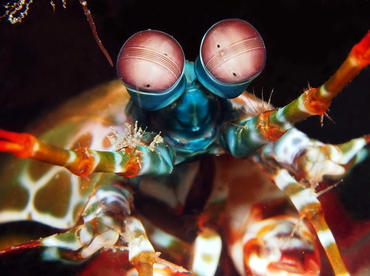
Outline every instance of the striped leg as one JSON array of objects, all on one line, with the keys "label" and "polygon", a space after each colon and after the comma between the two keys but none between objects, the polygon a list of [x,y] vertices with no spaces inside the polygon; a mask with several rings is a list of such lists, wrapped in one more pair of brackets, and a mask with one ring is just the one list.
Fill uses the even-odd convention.
[{"label": "striped leg", "polygon": [[326,113],[332,101],[349,82],[365,67],[370,64],[370,31],[362,40],[354,46],[346,59],[338,70],[334,74],[331,78],[318,88],[310,88],[293,101],[280,109],[265,111],[253,117],[246,116],[244,112],[240,112],[230,124],[224,124],[221,133],[221,142],[226,150],[236,157],[243,158],[255,153],[259,148],[269,143],[281,139],[285,133],[291,129],[298,123],[311,116],[319,115],[322,116]]},{"label": "striped leg", "polygon": [[198,219],[199,232],[194,243],[194,254],[192,264],[192,270],[195,275],[204,276],[214,276],[216,272],[219,262],[222,249],[222,241],[219,232],[220,225],[222,222],[222,216],[225,204],[226,195],[225,185],[216,185],[220,183],[215,183],[211,194],[202,213]]},{"label": "striped leg", "polygon": [[321,205],[316,196],[316,193],[311,190],[304,187],[293,178],[286,169],[280,169],[272,177],[272,179],[280,189],[284,191],[290,198],[302,218],[306,218],[313,226],[326,253],[336,276],[342,276],[349,275],[344,263],[333,235],[325,220],[324,214]]},{"label": "striped leg", "polygon": [[302,133],[293,129],[277,142],[269,145],[262,149],[259,155],[255,155],[254,159],[261,167],[272,181],[289,197],[299,213],[301,217],[307,219],[313,226],[326,253],[336,275],[349,275],[346,269],[332,233],[326,223],[321,205],[317,198],[318,194],[314,191],[319,183],[325,178],[339,179],[366,156],[368,152],[363,148],[369,141],[369,136],[355,139],[340,145],[336,145],[324,144],[318,141],[311,140]]},{"label": "striped leg", "polygon": [[291,276],[295,275],[316,276],[320,274],[320,260],[316,237],[312,229],[301,223],[298,215],[294,207],[286,196],[274,183],[269,180],[252,159],[239,160],[224,156],[217,159],[227,169],[223,171],[222,179],[227,179],[229,191],[224,227],[224,231],[230,255],[239,275],[269,275],[273,276],[282,275]]}]

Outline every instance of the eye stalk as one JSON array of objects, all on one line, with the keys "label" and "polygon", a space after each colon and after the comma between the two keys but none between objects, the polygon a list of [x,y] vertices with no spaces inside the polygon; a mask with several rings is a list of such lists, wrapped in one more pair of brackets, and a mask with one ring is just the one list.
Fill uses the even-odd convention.
[{"label": "eye stalk", "polygon": [[229,19],[218,22],[209,29],[203,38],[200,49],[200,55],[196,62],[195,70],[198,78],[205,87],[219,96],[225,98],[232,98],[236,97],[245,90],[249,83],[260,74],[264,67],[266,54],[264,43],[259,33],[252,25],[245,21],[238,19]]},{"label": "eye stalk", "polygon": [[161,109],[171,103],[179,97],[184,90],[186,81],[184,77],[184,69],[185,59],[183,51],[178,42],[171,36],[163,32],[152,30],[147,30],[135,34],[128,39],[122,47],[117,60],[117,69],[118,75],[127,88],[132,98],[140,107],[151,110]]}]

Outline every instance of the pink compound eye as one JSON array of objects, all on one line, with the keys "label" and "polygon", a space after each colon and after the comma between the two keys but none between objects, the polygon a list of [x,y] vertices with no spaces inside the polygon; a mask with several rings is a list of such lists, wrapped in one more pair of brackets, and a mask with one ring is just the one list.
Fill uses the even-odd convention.
[{"label": "pink compound eye", "polygon": [[203,64],[211,75],[218,80],[225,83],[239,83],[251,80],[257,76],[263,69],[265,61],[265,48],[264,43],[259,33],[252,25],[245,21],[237,19],[228,19],[217,23],[209,29],[202,42],[200,53]]},{"label": "pink compound eye", "polygon": [[123,46],[118,57],[117,66],[118,75],[122,80],[124,84],[138,91],[147,92],[160,92],[168,90],[176,83],[183,73],[185,60],[181,46],[174,38],[167,34],[159,31],[147,30],[138,33],[129,38]]}]

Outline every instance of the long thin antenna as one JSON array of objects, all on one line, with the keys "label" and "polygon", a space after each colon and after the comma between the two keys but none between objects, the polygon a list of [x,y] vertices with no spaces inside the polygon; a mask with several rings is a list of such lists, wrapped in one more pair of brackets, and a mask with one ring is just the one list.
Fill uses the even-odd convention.
[{"label": "long thin antenna", "polygon": [[92,32],[96,42],[110,64],[112,66],[113,66],[113,62],[108,52],[102,43],[98,35],[95,23],[94,22],[92,15],[87,5],[87,4],[86,0],[79,0],[80,3],[84,11],[84,13],[90,26],[90,28]]}]

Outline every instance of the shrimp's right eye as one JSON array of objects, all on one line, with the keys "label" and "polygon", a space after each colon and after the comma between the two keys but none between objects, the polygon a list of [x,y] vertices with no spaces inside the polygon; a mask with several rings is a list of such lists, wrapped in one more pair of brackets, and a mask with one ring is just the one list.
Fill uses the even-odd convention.
[{"label": "shrimp's right eye", "polygon": [[184,90],[185,80],[183,80],[185,58],[181,47],[177,41],[171,36],[163,32],[152,30],[146,30],[138,33],[130,37],[122,47],[117,62],[117,69],[118,75],[127,88],[131,96],[141,107],[152,110],[160,109],[169,104],[179,97]]}]

